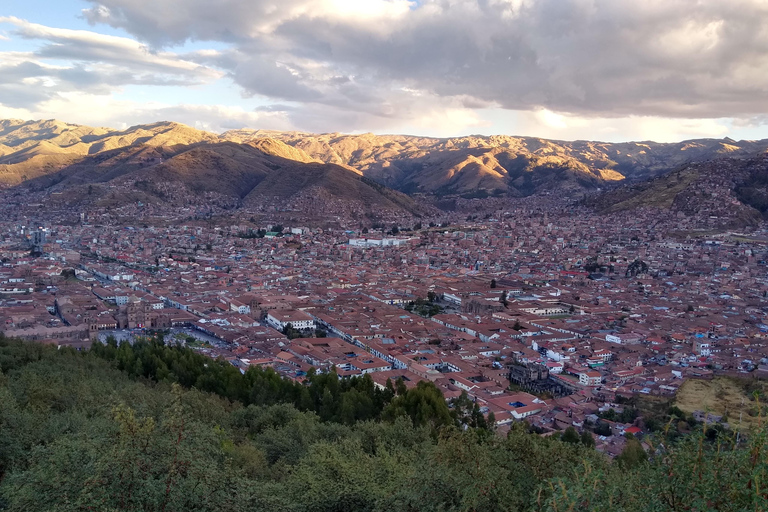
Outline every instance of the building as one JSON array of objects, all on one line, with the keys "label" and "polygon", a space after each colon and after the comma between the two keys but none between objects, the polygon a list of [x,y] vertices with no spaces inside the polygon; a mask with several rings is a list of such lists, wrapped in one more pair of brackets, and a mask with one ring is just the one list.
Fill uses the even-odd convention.
[{"label": "building", "polygon": [[305,312],[298,310],[272,310],[267,315],[267,324],[275,329],[282,331],[289,323],[294,329],[301,330],[315,329],[315,323],[313,318]]},{"label": "building", "polygon": [[602,381],[602,377],[600,373],[596,371],[588,371],[579,374],[579,383],[586,386],[597,386],[601,385]]},{"label": "building", "polygon": [[708,339],[696,339],[694,342],[694,351],[697,355],[702,356],[711,356],[711,348],[710,343]]}]

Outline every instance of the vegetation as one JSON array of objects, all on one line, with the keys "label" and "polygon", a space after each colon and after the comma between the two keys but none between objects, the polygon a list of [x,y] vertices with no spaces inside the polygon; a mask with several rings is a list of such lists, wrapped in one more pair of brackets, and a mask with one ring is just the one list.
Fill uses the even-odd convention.
[{"label": "vegetation", "polygon": [[285,381],[269,370],[250,370],[243,374],[226,363],[207,359],[191,350],[147,342],[134,347],[109,345],[83,352],[0,339],[0,511],[48,510],[61,512],[95,510],[214,511],[417,511],[559,511],[766,510],[768,503],[763,488],[768,469],[768,448],[765,431],[756,431],[742,448],[723,435],[710,443],[702,434],[687,436],[671,444],[652,443],[647,453],[638,440],[629,439],[623,453],[613,463],[569,431],[568,442],[530,434],[525,423],[516,424],[505,437],[473,425],[482,415],[464,395],[447,406],[436,387],[427,381],[408,390],[403,382],[388,383],[381,396],[392,396],[378,405],[368,379],[340,380],[331,373],[310,375],[306,385]]},{"label": "vegetation", "polygon": [[765,382],[752,379],[737,379],[726,377],[719,377],[712,380],[704,380],[692,379],[687,381],[680,387],[675,400],[674,405],[687,415],[697,410],[706,411],[719,416],[725,416],[730,419],[732,428],[738,428],[740,422],[743,429],[757,426],[762,420],[760,414],[766,404],[765,397],[767,386]]},{"label": "vegetation", "polygon": [[260,229],[254,230],[250,228],[246,231],[238,232],[235,236],[240,238],[247,239],[264,238],[267,232],[265,229]]},{"label": "vegetation", "polygon": [[408,302],[404,307],[407,311],[412,312],[424,317],[431,317],[443,312],[443,308],[434,302],[436,299],[435,293],[431,292],[430,298],[426,300],[420,298],[415,301]]},{"label": "vegetation", "polygon": [[633,277],[637,275],[647,273],[648,269],[648,265],[644,262],[642,260],[636,259],[629,265],[626,271],[626,277]]},{"label": "vegetation", "polygon": [[751,172],[745,182],[736,187],[734,191],[737,198],[742,202],[756,209],[764,216],[768,213],[768,172],[761,166],[759,166]]},{"label": "vegetation", "polygon": [[604,412],[598,414],[599,417],[610,421],[624,423],[633,423],[639,414],[638,410],[630,406],[628,406],[623,408],[621,412],[617,413],[615,409],[611,408]]},{"label": "vegetation", "polygon": [[222,397],[248,405],[272,405],[280,403],[293,404],[298,410],[315,412],[322,420],[351,424],[360,420],[378,419],[393,397],[391,391],[377,389],[369,375],[340,380],[334,369],[327,373],[310,372],[307,376],[307,385],[282,378],[270,368],[251,367],[244,373],[224,360],[213,360],[190,349],[175,345],[165,345],[160,337],[154,340],[139,340],[132,345],[125,343],[119,345],[112,339],[105,345],[96,343],[87,356],[106,360],[116,368],[135,378],[142,378],[157,382],[176,383],[185,388],[195,388],[201,391],[214,393]]}]

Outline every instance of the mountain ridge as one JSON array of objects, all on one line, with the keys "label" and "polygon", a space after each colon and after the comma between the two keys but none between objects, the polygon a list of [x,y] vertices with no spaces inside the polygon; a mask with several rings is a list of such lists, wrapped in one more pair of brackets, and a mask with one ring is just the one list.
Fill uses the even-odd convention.
[{"label": "mountain ridge", "polygon": [[426,205],[420,205],[405,195],[364,179],[360,173],[343,167],[314,160],[299,150],[272,139],[262,139],[244,144],[229,141],[168,145],[140,143],[87,155],[78,160],[63,162],[59,169],[30,178],[21,187],[30,192],[43,194],[47,201],[60,206],[79,207],[90,205],[109,208],[145,204],[172,208],[208,204],[227,209],[246,207],[252,209],[287,208],[297,210],[318,211],[323,205],[306,205],[311,196],[322,196],[343,206],[342,210],[354,210],[356,215],[376,216],[376,211],[399,215],[419,215],[430,208]]},{"label": "mountain ridge", "polygon": [[566,141],[503,135],[472,135],[450,138],[396,135],[289,132],[245,129],[231,130],[218,134],[167,121],[132,126],[122,130],[96,128],[53,120],[28,121],[0,119],[0,186],[13,186],[89,162],[86,158],[125,148],[143,146],[159,148],[162,153],[174,148],[221,144],[227,142],[251,146],[265,153],[302,163],[319,163],[337,165],[400,192],[481,197],[488,195],[518,197],[541,193],[581,194],[613,187],[618,183],[640,181],[662,175],[682,165],[724,157],[749,157],[768,149],[768,140],[694,139],[673,143],[645,141],[614,143],[582,140]]}]

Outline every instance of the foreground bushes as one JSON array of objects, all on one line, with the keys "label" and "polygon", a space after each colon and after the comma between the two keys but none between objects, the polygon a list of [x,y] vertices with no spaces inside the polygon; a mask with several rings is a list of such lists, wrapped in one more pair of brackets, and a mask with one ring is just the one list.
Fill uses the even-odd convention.
[{"label": "foreground bushes", "polygon": [[[12,511],[157,510],[393,511],[568,510],[599,511],[713,510],[768,510],[764,488],[768,466],[764,433],[755,433],[746,445],[737,449],[723,436],[709,442],[704,435],[688,437],[672,447],[655,442],[649,461],[618,464],[581,445],[529,434],[522,424],[503,438],[480,428],[459,429],[450,421],[418,423],[407,411],[408,400],[400,400],[381,418],[334,422],[308,407],[301,411],[292,399],[272,399],[268,391],[260,390],[262,404],[245,403],[180,385],[179,379],[154,380],[117,369],[115,360],[100,355],[0,340],[0,509]],[[424,393],[426,404],[433,404],[430,391]]]}]

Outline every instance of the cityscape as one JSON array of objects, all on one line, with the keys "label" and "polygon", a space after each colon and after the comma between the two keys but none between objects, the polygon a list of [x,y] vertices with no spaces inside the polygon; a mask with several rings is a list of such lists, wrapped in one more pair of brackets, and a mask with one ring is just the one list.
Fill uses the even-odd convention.
[{"label": "cityscape", "polygon": [[[340,378],[369,374],[378,387],[401,379],[409,388],[424,380],[433,382],[449,401],[465,393],[486,416],[492,413],[499,432],[522,420],[546,433],[609,423],[611,435],[596,435],[597,449],[614,456],[622,451],[625,432],[643,433],[643,421],[613,422],[598,417],[636,394],[672,397],[688,379],[768,374],[768,323],[765,319],[768,254],[766,230],[670,237],[665,219],[653,211],[635,212],[621,219],[592,212],[583,206],[546,197],[517,200],[470,200],[437,218],[374,229],[343,221],[336,228],[270,223],[265,213],[262,223],[222,216],[196,221],[174,220],[150,226],[151,216],[126,226],[115,211],[56,212],[55,217],[74,219],[66,225],[32,217],[37,210],[6,202],[2,232],[2,298],[0,315],[6,336],[83,348],[112,336],[127,341],[157,331],[212,358],[221,358],[244,371],[253,366],[268,367],[287,378],[301,381],[312,368],[326,372],[334,368]],[[697,219],[680,218],[675,225],[695,224]]]},{"label": "cityscape", "polygon": [[768,13],[766,0],[555,0],[4,0],[0,9],[0,512],[768,512]]}]

